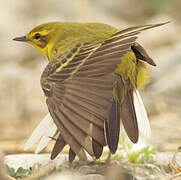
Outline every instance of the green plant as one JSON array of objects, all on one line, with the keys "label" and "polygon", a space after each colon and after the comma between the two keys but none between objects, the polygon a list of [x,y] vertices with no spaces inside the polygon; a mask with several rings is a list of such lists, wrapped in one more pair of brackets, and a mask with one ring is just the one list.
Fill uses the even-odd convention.
[{"label": "green plant", "polygon": [[[133,163],[141,163],[148,162],[152,160],[153,160],[153,155],[157,153],[156,152],[155,148],[151,148],[150,146],[147,146],[139,151],[136,152],[132,150],[133,147],[134,146],[128,143],[126,143],[125,136],[126,135],[122,135],[119,141],[119,146],[118,151],[121,150],[124,152],[125,152],[126,156],[132,164]],[[112,158],[118,160],[119,160],[123,158],[124,157],[117,154]]]},{"label": "green plant", "polygon": [[150,147],[151,146],[146,146],[146,147],[137,152],[132,151],[134,152],[132,152],[127,154],[127,156],[130,162],[133,163],[138,163],[151,162],[149,161],[153,160],[153,155],[156,154],[156,150],[155,149]]},{"label": "green plant", "polygon": [[18,168],[16,172],[15,169],[10,167],[7,165],[6,166],[7,172],[11,177],[18,178],[22,178],[27,176],[31,173],[30,170],[26,169],[25,169],[21,167]]}]

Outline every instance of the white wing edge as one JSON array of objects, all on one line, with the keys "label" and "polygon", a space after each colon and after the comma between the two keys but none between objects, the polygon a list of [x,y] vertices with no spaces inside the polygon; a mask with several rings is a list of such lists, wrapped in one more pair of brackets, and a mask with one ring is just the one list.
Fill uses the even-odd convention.
[{"label": "white wing edge", "polygon": [[142,139],[142,138],[146,140],[150,139],[151,133],[150,123],[144,106],[140,95],[138,90],[135,90],[133,96],[134,100],[134,104],[137,118],[139,131],[139,138]]},{"label": "white wing edge", "polygon": [[31,147],[40,139],[40,141],[35,151],[36,154],[46,147],[51,139],[50,137],[53,137],[55,134],[57,130],[57,128],[50,114],[48,113],[45,117],[35,129],[32,134],[27,141],[24,147],[24,149],[25,151]]}]

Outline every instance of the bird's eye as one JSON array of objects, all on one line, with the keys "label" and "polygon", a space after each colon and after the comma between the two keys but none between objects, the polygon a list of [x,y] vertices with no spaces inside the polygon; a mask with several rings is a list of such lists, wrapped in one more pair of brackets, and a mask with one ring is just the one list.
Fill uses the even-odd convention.
[{"label": "bird's eye", "polygon": [[38,33],[36,33],[34,37],[36,38],[34,39],[38,39],[42,36]]}]

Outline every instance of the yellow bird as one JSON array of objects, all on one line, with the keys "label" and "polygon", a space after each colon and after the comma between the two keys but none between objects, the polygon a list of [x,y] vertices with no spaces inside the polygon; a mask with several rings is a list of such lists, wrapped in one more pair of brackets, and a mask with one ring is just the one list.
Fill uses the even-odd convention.
[{"label": "yellow bird", "polygon": [[53,22],[49,22],[36,27],[25,36],[14,38],[14,40],[26,42],[32,45],[36,48],[48,58],[49,62],[42,74],[41,81],[41,85],[46,98],[49,114],[42,120],[25,145],[25,150],[30,147],[39,140],[40,140],[35,153],[40,152],[49,142],[52,138],[56,140],[54,147],[51,154],[51,159],[53,159],[61,152],[65,145],[69,144],[69,161],[72,162],[77,155],[80,159],[85,161],[87,157],[85,152],[87,152],[93,157],[100,158],[104,146],[108,146],[111,153],[115,153],[118,146],[120,127],[120,118],[129,138],[133,143],[137,143],[139,135],[150,136],[150,130],[149,121],[144,107],[138,92],[144,85],[148,78],[147,64],[155,66],[154,62],[148,55],[141,45],[136,42],[137,36],[141,31],[145,30],[166,24],[166,23],[159,24],[138,26],[120,30],[109,25],[98,23]]}]

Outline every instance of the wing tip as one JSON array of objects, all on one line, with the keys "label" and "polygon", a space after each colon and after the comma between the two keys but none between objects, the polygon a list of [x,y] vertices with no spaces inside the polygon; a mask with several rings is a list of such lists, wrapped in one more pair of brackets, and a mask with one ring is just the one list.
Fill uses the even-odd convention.
[{"label": "wing tip", "polygon": [[171,21],[166,21],[166,22],[155,24],[158,26],[160,26],[171,23]]},{"label": "wing tip", "polygon": [[50,159],[52,160],[56,158],[61,151],[62,151],[66,144],[66,143],[63,139],[61,135],[61,133],[55,143],[55,144],[51,153]]},{"label": "wing tip", "polygon": [[96,158],[96,159],[100,158],[101,154],[102,156],[103,149],[103,145],[101,145],[98,143],[93,139],[92,140],[92,144],[93,152]]},{"label": "wing tip", "polygon": [[71,149],[70,147],[69,152],[69,163],[72,163],[76,156],[76,155]]},{"label": "wing tip", "polygon": [[171,23],[171,21],[165,21],[167,22],[153,24],[143,25],[142,27],[144,28],[141,30],[145,30],[157,27],[165,25]]},{"label": "wing tip", "polygon": [[129,138],[130,139],[132,143],[136,144],[137,143],[139,139],[139,135],[137,136],[136,137],[135,135],[131,137],[130,135]]}]

